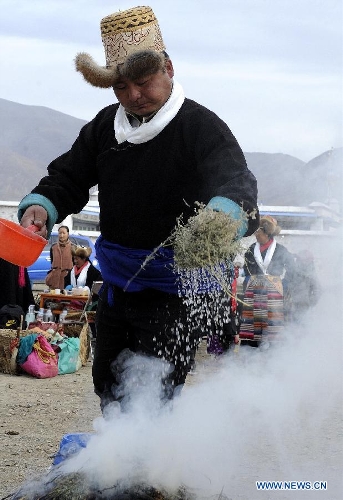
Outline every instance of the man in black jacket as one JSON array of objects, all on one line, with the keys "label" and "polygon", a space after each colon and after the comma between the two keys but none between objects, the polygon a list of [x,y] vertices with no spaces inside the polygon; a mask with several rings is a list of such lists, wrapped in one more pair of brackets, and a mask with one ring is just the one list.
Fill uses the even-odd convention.
[{"label": "man in black jacket", "polygon": [[[252,234],[258,226],[258,218],[249,215],[257,210],[257,182],[247,167],[242,151],[227,125],[211,111],[184,96],[182,87],[174,78],[174,68],[165,48],[156,18],[150,7],[137,7],[108,16],[101,21],[101,30],[106,57],[106,67],[98,66],[89,55],[82,53],[76,57],[76,68],[91,85],[104,88],[112,87],[119,102],[100,111],[94,119],[83,127],[71,150],[53,161],[48,168],[48,174],[19,205],[19,218],[24,227],[34,222],[40,229],[39,234],[46,236],[56,221],[62,221],[69,213],[78,213],[88,201],[90,187],[98,184],[101,235],[95,244],[104,282],[97,314],[97,344],[93,368],[95,391],[100,396],[102,407],[112,401],[122,399],[116,390],[121,364],[112,362],[127,350],[165,359],[171,366],[164,380],[162,397],[172,398],[176,387],[184,383],[189,367],[189,345],[193,332],[186,332],[187,308],[179,294],[171,247],[162,246],[140,273],[140,268],[147,257],[170,236],[181,213],[186,221],[194,212],[195,203],[201,203],[217,210],[222,210],[242,222],[236,237]],[[240,219],[243,210],[248,216]]]}]

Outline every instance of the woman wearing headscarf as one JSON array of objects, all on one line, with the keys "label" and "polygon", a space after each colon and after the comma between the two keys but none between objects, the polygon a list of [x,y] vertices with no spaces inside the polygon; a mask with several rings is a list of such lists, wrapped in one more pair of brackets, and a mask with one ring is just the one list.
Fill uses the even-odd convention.
[{"label": "woman wearing headscarf", "polygon": [[242,319],[239,336],[242,341],[256,347],[262,343],[277,339],[279,334],[283,331],[285,319],[285,297],[288,292],[286,283],[292,282],[295,269],[294,257],[284,246],[276,242],[275,237],[279,234],[281,229],[274,218],[268,215],[261,218],[259,227],[255,234],[257,242],[249,247],[245,255],[244,273],[246,277],[243,287],[244,294],[242,308]]},{"label": "woman wearing headscarf", "polygon": [[91,290],[94,281],[102,281],[102,276],[100,271],[94,267],[89,260],[92,250],[88,247],[77,246],[72,249],[72,253],[73,261],[74,265],[65,278],[64,287],[70,285],[73,287],[83,287],[87,286]]}]

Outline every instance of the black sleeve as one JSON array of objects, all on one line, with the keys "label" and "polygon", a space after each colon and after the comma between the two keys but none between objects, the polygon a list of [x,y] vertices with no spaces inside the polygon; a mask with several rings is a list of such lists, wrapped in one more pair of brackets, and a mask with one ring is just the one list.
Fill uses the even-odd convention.
[{"label": "black sleeve", "polygon": [[101,272],[92,265],[91,265],[88,270],[87,274],[86,285],[87,286],[91,289],[92,285],[94,281],[102,281],[102,277]]},{"label": "black sleeve", "polygon": [[251,214],[248,220],[249,225],[246,236],[253,234],[259,226],[259,219],[257,203],[257,180],[248,167],[242,150],[238,142],[226,123],[215,114],[202,106],[197,106],[194,110],[190,120],[185,120],[185,136],[191,138],[190,143],[197,160],[199,170],[204,180],[204,184],[212,195],[225,197],[232,200],[246,212]]},{"label": "black sleeve", "polygon": [[69,151],[60,156],[51,162],[48,167],[48,175],[42,178],[39,183],[31,192],[41,194],[50,200],[56,208],[58,213],[57,223],[62,222],[69,214],[80,212],[89,200],[89,192],[90,188],[97,184],[98,180],[96,167],[98,155],[105,146],[104,141],[108,140],[108,130],[113,129],[113,112],[114,106],[109,106],[103,110],[91,121],[82,128],[77,138]]},{"label": "black sleeve", "polygon": [[70,269],[64,279],[64,287],[65,287],[71,284],[71,271]]},{"label": "black sleeve", "polygon": [[254,248],[255,244],[253,244],[253,245],[249,247],[244,256],[244,265],[243,269],[244,269],[245,276],[249,276],[257,274],[257,266],[258,268],[254,255]]},{"label": "black sleeve", "polygon": [[53,244],[50,248],[50,265],[52,269],[53,266],[53,248],[52,250]]}]

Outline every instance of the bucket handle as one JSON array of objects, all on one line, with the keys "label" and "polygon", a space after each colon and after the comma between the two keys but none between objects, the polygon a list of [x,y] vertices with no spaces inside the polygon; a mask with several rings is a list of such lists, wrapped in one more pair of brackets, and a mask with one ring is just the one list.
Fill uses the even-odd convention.
[{"label": "bucket handle", "polygon": [[40,228],[37,226],[33,224],[31,225],[29,225],[26,229],[32,232],[38,232]]}]

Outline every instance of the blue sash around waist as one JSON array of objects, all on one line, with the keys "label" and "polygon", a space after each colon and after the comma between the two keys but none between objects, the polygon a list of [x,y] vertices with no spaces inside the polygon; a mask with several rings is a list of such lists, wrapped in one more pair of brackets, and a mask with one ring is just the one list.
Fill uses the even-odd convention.
[{"label": "blue sash around waist", "polygon": [[101,235],[96,242],[95,247],[104,283],[118,287],[129,292],[141,291],[150,288],[156,289],[167,293],[178,294],[177,275],[174,271],[174,267],[173,250],[162,247],[157,250],[152,258],[141,268],[148,256],[154,252],[153,250],[137,249],[129,248],[107,241]]},{"label": "blue sash around waist", "polygon": [[[174,253],[172,249],[161,247],[156,250],[136,249],[125,247],[118,244],[112,243],[100,236],[96,242],[95,247],[103,279],[105,285],[109,286],[108,295],[109,304],[113,303],[112,287],[116,286],[128,292],[136,292],[148,289],[153,289],[168,293],[181,295],[188,295],[193,286],[190,281],[181,279],[174,266]],[[223,290],[221,284],[205,269],[198,269],[198,278],[196,288],[192,291],[198,294]],[[226,264],[221,264],[220,267],[222,272],[226,271],[227,275],[232,277],[231,265],[228,269]],[[151,255],[152,259],[146,259]]]}]

